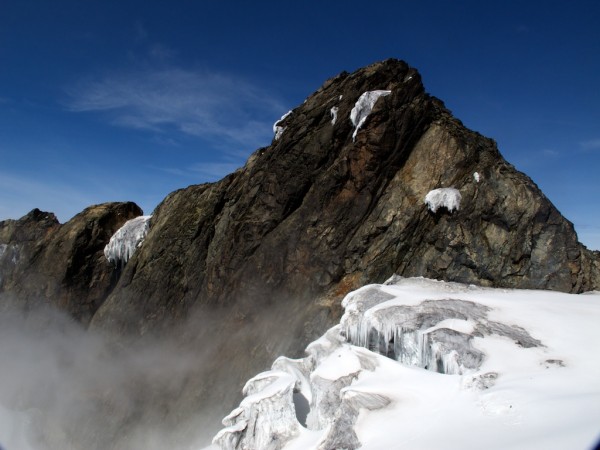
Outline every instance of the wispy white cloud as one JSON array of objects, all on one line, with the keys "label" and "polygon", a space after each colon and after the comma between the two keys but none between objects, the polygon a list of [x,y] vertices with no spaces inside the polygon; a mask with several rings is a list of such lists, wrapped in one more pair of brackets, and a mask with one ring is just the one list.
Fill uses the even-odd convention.
[{"label": "wispy white cloud", "polygon": [[170,174],[182,177],[192,177],[196,180],[204,182],[216,181],[219,180],[243,166],[243,162],[215,162],[197,163],[185,168],[170,168],[166,167],[156,168],[157,169]]},{"label": "wispy white cloud", "polygon": [[543,149],[541,152],[544,157],[552,158],[556,158],[561,155],[559,154],[561,153],[556,150],[552,149]]},{"label": "wispy white cloud", "polygon": [[600,149],[600,138],[598,139],[594,139],[586,141],[580,142],[580,145],[583,150],[596,150]]},{"label": "wispy white cloud", "polygon": [[118,126],[161,133],[179,133],[216,141],[225,140],[253,149],[270,141],[272,121],[286,108],[277,98],[257,86],[232,76],[200,70],[187,70],[179,68],[162,69],[113,73],[101,78],[81,82],[67,89],[68,97],[66,105],[72,112],[102,112],[110,123]]}]

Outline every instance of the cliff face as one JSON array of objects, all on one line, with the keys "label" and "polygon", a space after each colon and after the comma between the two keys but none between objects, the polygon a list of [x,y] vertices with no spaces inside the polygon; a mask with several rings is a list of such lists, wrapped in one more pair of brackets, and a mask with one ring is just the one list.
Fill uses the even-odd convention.
[{"label": "cliff face", "polygon": [[[6,246],[2,261],[3,291],[31,295],[22,280],[41,272],[43,281],[33,293],[58,303],[85,323],[92,314],[91,327],[135,339],[147,333],[178,333],[189,346],[212,346],[219,351],[215,361],[186,388],[194,393],[193,408],[217,402],[224,413],[233,405],[242,382],[264,367],[278,354],[293,355],[340,318],[341,296],[364,284],[383,281],[395,273],[500,287],[537,288],[576,292],[600,288],[599,256],[579,244],[573,228],[528,177],[504,161],[493,141],[465,128],[439,101],[426,93],[418,73],[402,61],[388,60],[330,80],[277,124],[278,136],[269,147],[258,149],[243,168],[214,184],[191,186],[168,195],[155,211],[147,238],[124,268],[113,290],[110,281],[114,271],[101,256],[101,248],[124,219],[142,213],[129,204],[81,224],[59,226],[51,215],[43,219],[22,218],[18,226],[5,222],[0,227],[0,242]],[[460,209],[451,212],[443,206],[432,213],[423,200],[433,188],[457,188],[461,196]],[[24,239],[29,241],[20,269],[7,269],[8,247]],[[192,326],[196,317],[218,318],[218,325]],[[383,90],[371,107],[363,93]],[[24,238],[6,229],[31,229]],[[292,339],[278,339],[283,329]]]},{"label": "cliff face", "polygon": [[108,203],[87,208],[64,225],[60,225],[54,214],[35,209],[19,220],[0,221],[0,293],[4,293],[6,302],[9,298],[20,306],[28,308],[37,304],[53,304],[66,311],[83,324],[87,324],[116,283],[118,272],[104,258],[103,250],[113,233],[129,219],[141,214],[141,210],[133,203]]}]

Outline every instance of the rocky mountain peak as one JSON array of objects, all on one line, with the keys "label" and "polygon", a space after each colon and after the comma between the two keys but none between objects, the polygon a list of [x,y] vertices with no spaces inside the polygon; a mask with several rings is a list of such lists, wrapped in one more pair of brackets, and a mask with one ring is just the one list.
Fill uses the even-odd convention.
[{"label": "rocky mountain peak", "polygon": [[[425,92],[419,73],[402,61],[391,59],[328,79],[323,86],[275,124],[272,145],[256,150],[244,167],[216,183],[191,186],[169,194],[154,212],[146,238],[121,271],[115,272],[101,252],[111,236],[125,220],[142,214],[132,203],[94,207],[61,227],[50,219],[33,227],[35,250],[28,251],[26,260],[36,262],[39,290],[52,298],[82,321],[122,339],[142,339],[146,334],[180,333],[186,345],[214,345],[227,363],[217,361],[190,385],[195,409],[217,404],[226,412],[238,397],[238,386],[280,354],[298,355],[305,345],[338,320],[341,314],[340,301],[346,293],[367,283],[382,282],[392,275],[419,276],[489,286],[550,289],[569,292],[600,289],[599,257],[580,244],[573,228],[531,180],[503,159],[494,141],[465,128],[440,101]],[[21,295],[18,281],[31,274],[28,264],[6,272],[6,258],[2,256],[3,291]],[[1,245],[22,245],[20,236],[2,231],[15,225],[0,224]],[[195,320],[204,324],[191,329],[180,325]],[[203,323],[202,317],[218,318],[218,325]],[[424,201],[435,197],[435,208]],[[288,339],[273,339],[284,331]],[[56,238],[40,238],[43,233]]]}]

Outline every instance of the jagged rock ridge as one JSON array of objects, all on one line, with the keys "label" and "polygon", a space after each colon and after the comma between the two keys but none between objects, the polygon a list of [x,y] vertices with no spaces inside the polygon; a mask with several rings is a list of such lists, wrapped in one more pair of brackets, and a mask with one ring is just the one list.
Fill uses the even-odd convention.
[{"label": "jagged rock ridge", "polygon": [[[243,168],[216,183],[192,186],[172,193],[155,210],[146,240],[126,265],[109,297],[93,301],[99,306],[90,326],[135,339],[147,333],[176,332],[178,324],[196,314],[219,314],[219,327],[199,327],[189,345],[214,344],[228,359],[228,364],[218,362],[190,389],[200,393],[193,400],[197,405],[218,403],[224,411],[234,402],[240,385],[278,354],[296,355],[308,343],[340,318],[340,299],[349,291],[370,282],[382,282],[394,273],[494,286],[554,289],[569,292],[597,289],[600,284],[598,255],[579,244],[573,228],[529,178],[504,161],[493,141],[465,128],[439,101],[425,92],[419,73],[402,61],[388,60],[334,77],[277,123],[277,139],[254,153]],[[460,209],[451,212],[442,207],[434,213],[423,203],[427,194],[436,188],[456,188],[461,196]],[[350,117],[363,93],[372,91],[391,92],[377,98],[365,120],[355,127]],[[284,329],[289,339],[273,340]],[[93,263],[107,268],[107,262],[100,257]],[[243,335],[243,339],[232,338],[233,330]],[[16,290],[6,283],[4,291]],[[12,239],[0,241],[12,246]]]}]

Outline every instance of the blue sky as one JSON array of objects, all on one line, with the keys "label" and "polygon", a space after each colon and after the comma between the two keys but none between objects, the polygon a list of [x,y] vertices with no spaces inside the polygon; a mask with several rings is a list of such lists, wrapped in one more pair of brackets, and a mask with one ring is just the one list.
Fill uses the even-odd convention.
[{"label": "blue sky", "polygon": [[600,26],[600,1],[320,1],[287,2],[205,1],[24,1],[0,2],[0,219],[18,218],[35,207],[56,213],[63,222],[90,204],[116,200],[135,200],[148,214],[170,191],[196,183],[214,181],[243,164],[250,152],[271,142],[273,121],[300,103],[329,77],[390,57],[404,59],[421,72],[427,91],[443,100],[451,111],[468,127],[495,139],[507,160],[532,177],[565,216],[574,223],[581,240],[591,248],[600,249]]}]

